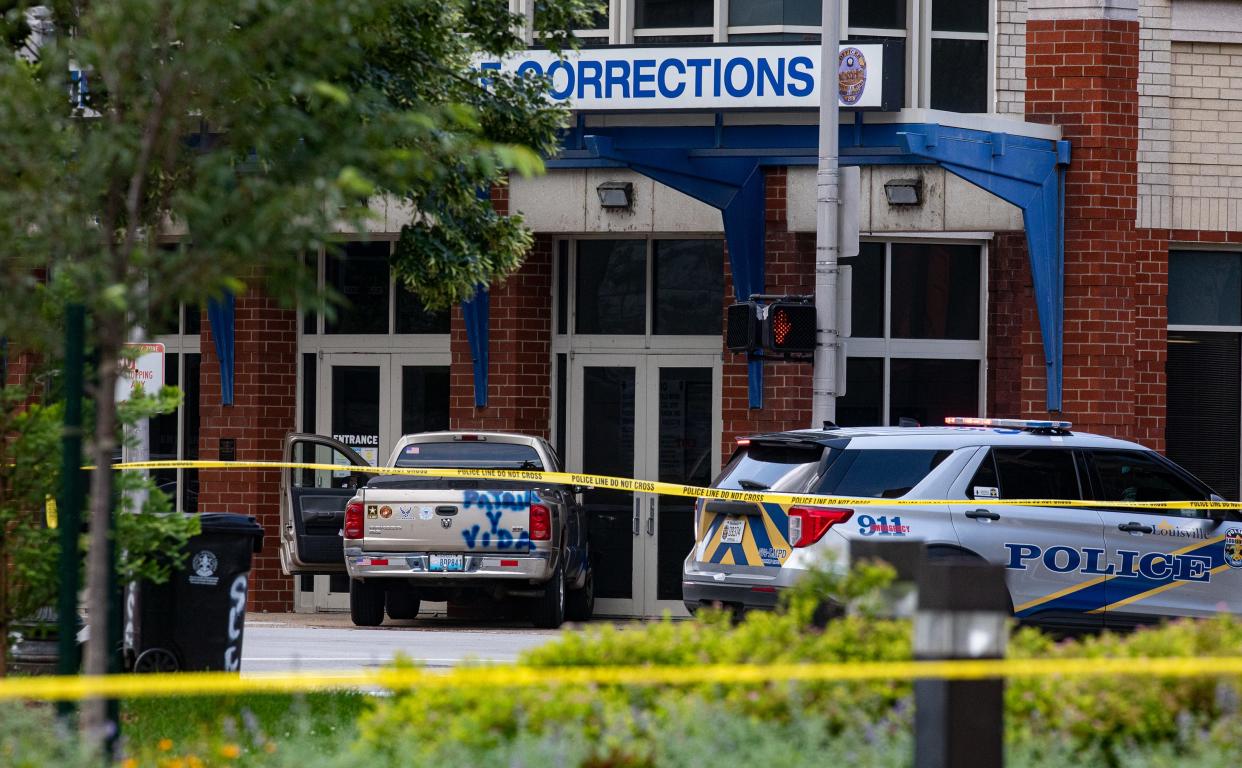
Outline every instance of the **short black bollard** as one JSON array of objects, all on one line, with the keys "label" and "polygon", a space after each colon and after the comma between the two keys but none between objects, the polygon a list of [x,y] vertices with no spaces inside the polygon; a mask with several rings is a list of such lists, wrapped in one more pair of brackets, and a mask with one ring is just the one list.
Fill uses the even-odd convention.
[{"label": "short black bollard", "polygon": [[[983,563],[925,564],[920,573],[914,629],[914,652],[916,659],[992,659],[1004,657],[1007,638],[1008,600],[1003,567]],[[1004,683],[1002,679],[978,680],[915,680],[915,768],[998,768],[1003,765],[1003,725]]]}]

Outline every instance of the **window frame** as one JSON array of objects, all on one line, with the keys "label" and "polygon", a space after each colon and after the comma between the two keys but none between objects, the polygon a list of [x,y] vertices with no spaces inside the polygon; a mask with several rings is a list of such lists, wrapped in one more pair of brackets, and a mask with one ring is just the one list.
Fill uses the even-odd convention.
[{"label": "window frame", "polygon": [[[643,351],[701,354],[704,349],[717,349],[722,339],[725,296],[723,290],[720,297],[722,325],[721,333],[683,335],[655,334],[655,316],[654,243],[658,240],[704,240],[725,241],[721,233],[702,233],[638,234],[623,232],[607,232],[556,238],[552,253],[557,254],[562,242],[568,242],[568,261],[566,273],[563,277],[554,262],[551,296],[552,303],[551,320],[552,339],[550,364],[555,365],[556,353],[593,352]],[[644,334],[580,334],[576,332],[576,285],[579,242],[589,240],[618,240],[623,239],[644,240],[646,244],[644,326]],[[562,277],[566,283],[566,333],[560,333],[557,324],[560,309]]]},{"label": "window frame", "polygon": [[[200,409],[202,404],[201,387],[201,366],[202,362],[201,331],[204,310],[200,307],[200,333],[192,334],[186,332],[187,305],[183,303],[178,306],[177,333],[160,334],[153,337],[154,342],[163,344],[165,348],[165,365],[167,365],[167,355],[177,354],[177,386],[184,394],[186,387],[186,355],[199,355],[200,367],[199,405]],[[175,410],[176,424],[176,460],[186,460],[185,442],[186,436],[186,407],[184,402]],[[197,513],[198,509],[185,509],[183,492],[187,469],[175,469],[175,492],[171,501],[175,512]]]},{"label": "window frame", "polygon": [[[878,427],[892,424],[891,381],[891,360],[898,359],[978,360],[978,415],[987,416],[987,369],[988,359],[987,336],[989,243],[985,240],[953,238],[905,237],[873,238],[864,237],[865,242],[884,242],[883,338],[849,337],[842,340],[845,346],[847,372],[850,358],[878,358],[882,360],[882,423]],[[979,248],[979,336],[978,340],[908,339],[893,338],[891,330],[892,271],[892,246],[895,242],[930,245],[971,245]]]},{"label": "window frame", "polygon": [[[410,354],[447,355],[450,350],[451,329],[444,333],[412,334],[397,334],[396,329],[396,307],[397,285],[390,268],[387,297],[387,332],[368,334],[346,333],[326,333],[326,316],[321,310],[310,313],[300,310],[298,327],[299,353],[316,353],[321,356],[328,353],[357,351],[406,353]],[[328,254],[326,248],[319,248],[315,256],[317,289],[321,294],[326,288],[327,264]],[[342,244],[350,242],[388,242],[390,256],[395,246],[397,234],[376,234],[366,240],[351,236],[337,238],[334,242]],[[307,313],[313,316],[314,332],[306,333],[304,317]]]},{"label": "window frame", "polygon": [[[852,37],[901,39],[905,41],[905,91],[903,104],[905,108],[930,108],[931,66],[931,40],[936,39],[981,40],[987,42],[985,104],[985,112],[964,114],[996,114],[997,60],[997,0],[988,0],[987,32],[965,32],[935,31],[931,30],[932,4],[938,0],[906,0],[906,26],[901,30],[848,25],[848,1],[840,4],[840,28],[843,41]],[[606,39],[606,45],[642,45],[645,38],[658,37],[712,36],[712,43],[745,42],[732,39],[737,36],[764,34],[819,35],[820,26],[779,24],[735,26],[729,24],[729,0],[714,0],[714,23],[710,26],[679,28],[635,28],[636,0],[610,0],[608,30],[574,30],[576,36],[598,40]],[[510,12],[526,16],[525,41],[531,45],[535,40],[529,8],[533,9],[534,0],[509,0]]]},{"label": "window frame", "polygon": [[[1215,491],[1171,461],[1155,451],[1121,448],[1099,447],[1081,448],[1080,450],[1090,483],[1092,501],[1099,502],[1102,509],[1119,510],[1120,508],[1107,506],[1117,501],[1103,498],[1105,485],[1096,460],[1097,453],[1114,454],[1133,454],[1148,460],[1152,464],[1162,468],[1172,475],[1193,488],[1198,488],[1205,496],[1201,499],[1188,499],[1184,501],[1210,501]],[[1184,517],[1173,510],[1155,508],[1151,509],[1136,507],[1126,509],[1130,512],[1146,515]],[[1197,513],[1194,519],[1209,519],[1211,515],[1208,509],[1190,509]]]},{"label": "window frame", "polygon": [[[933,2],[949,2],[953,0],[909,0],[915,7],[922,6],[918,15],[919,31],[918,38],[922,43],[919,53],[920,106],[930,109],[934,108],[931,104],[931,69],[932,41],[936,39],[982,41],[987,42],[985,100],[984,111],[976,113],[960,113],[962,114],[996,114],[996,65],[997,45],[996,0],[987,0],[988,17],[985,32],[936,31],[932,29]],[[908,52],[907,59],[908,72],[913,58]]]}]

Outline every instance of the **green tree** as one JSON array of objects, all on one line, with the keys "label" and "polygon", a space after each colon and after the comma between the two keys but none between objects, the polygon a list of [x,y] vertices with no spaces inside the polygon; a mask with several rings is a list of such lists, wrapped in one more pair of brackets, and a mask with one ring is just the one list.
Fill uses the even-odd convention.
[{"label": "green tree", "polygon": [[[288,302],[317,300],[301,255],[322,245],[342,223],[364,231],[369,199],[388,194],[412,204],[419,213],[401,235],[393,272],[431,307],[443,306],[516,269],[531,241],[519,218],[498,217],[479,193],[511,173],[538,173],[566,115],[544,98],[544,81],[491,73],[486,88],[473,68],[479,57],[497,58],[522,47],[522,20],[496,0],[62,0],[51,4],[55,32],[28,58],[0,56],[0,227],[6,247],[3,279],[19,289],[0,311],[0,334],[40,334],[37,308],[72,299],[88,307],[91,343],[98,354],[91,458],[98,467],[111,464],[120,434],[114,394],[121,351],[136,322],[178,304],[258,287]],[[91,477],[87,577],[90,616],[104,614],[105,548],[113,472],[95,471]],[[547,0],[533,20],[540,42],[559,50],[591,11],[586,0]],[[105,672],[107,651],[101,633],[92,633],[84,664],[90,675]],[[5,39],[20,37],[23,7],[7,2]],[[83,728],[99,728],[102,708],[88,707]],[[177,247],[159,247],[168,232],[181,232]]]}]

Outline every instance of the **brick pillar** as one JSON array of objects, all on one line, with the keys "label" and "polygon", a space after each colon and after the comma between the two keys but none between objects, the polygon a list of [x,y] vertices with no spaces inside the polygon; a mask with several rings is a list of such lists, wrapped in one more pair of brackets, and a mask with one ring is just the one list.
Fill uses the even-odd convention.
[{"label": "brick pillar", "polygon": [[[1066,176],[1065,235],[1065,293],[1063,415],[1083,430],[1129,438],[1136,437],[1136,260],[1136,247],[1139,36],[1136,3],[1125,0],[1031,0],[1026,32],[1027,120],[1059,125],[1072,145],[1072,161]],[[1024,391],[1024,399],[1040,410],[1045,405]]]},{"label": "brick pillar", "polygon": [[[805,428],[810,426],[812,391],[812,369],[809,363],[769,362],[764,364],[763,409],[749,409],[747,357],[725,350],[722,389],[722,456],[726,458],[732,453],[736,436],[749,433]],[[787,231],[786,168],[765,169],[765,239],[766,293],[810,295],[814,290],[815,233],[794,233]],[[726,307],[735,301],[730,265],[726,257],[725,264],[726,276],[723,302]]]},{"label": "brick pillar", "polygon": [[[450,422],[451,429],[473,429],[522,432],[547,438],[550,432],[552,297],[553,237],[539,234],[522,267],[513,275],[490,288],[488,406],[475,408],[472,359],[460,306],[453,309],[451,323]],[[498,185],[491,189],[491,200],[498,213],[508,214],[508,186]]]},{"label": "brick pillar", "polygon": [[1035,309],[1028,251],[1024,232],[1006,232],[995,235],[989,250],[988,277],[987,338],[988,357],[986,414],[993,417],[1006,418],[1020,418],[1044,412],[1045,388],[1041,340]]},{"label": "brick pillar", "polygon": [[[236,299],[234,405],[222,406],[220,371],[210,327],[204,312],[201,337],[200,459],[217,460],[222,437],[236,440],[236,461],[281,461],[285,434],[296,429],[297,361],[296,354],[297,314],[254,290]],[[282,612],[293,610],[293,581],[281,573],[279,554],[279,473],[275,470],[200,470],[199,511],[242,513],[255,516],[265,532],[263,551],[255,555],[249,590],[250,610]]]}]

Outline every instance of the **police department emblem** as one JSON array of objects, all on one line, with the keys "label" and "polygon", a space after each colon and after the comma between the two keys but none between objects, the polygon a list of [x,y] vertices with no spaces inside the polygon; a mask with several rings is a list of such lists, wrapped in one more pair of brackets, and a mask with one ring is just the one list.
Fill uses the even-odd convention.
[{"label": "police department emblem", "polygon": [[1226,531],[1223,550],[1224,559],[1225,563],[1232,567],[1237,568],[1242,567],[1242,529],[1233,528]]},{"label": "police department emblem", "polygon": [[862,97],[866,87],[867,75],[867,64],[864,56],[860,49],[850,46],[841,50],[839,55],[838,72],[839,97],[842,104],[849,106],[856,104]]},{"label": "police department emblem", "polygon": [[196,575],[202,578],[206,578],[214,576],[218,567],[218,560],[214,553],[207,551],[201,551],[194,556],[191,565]]},{"label": "police department emblem", "polygon": [[218,558],[212,551],[202,550],[197,553],[191,558],[190,565],[192,573],[188,575],[188,580],[191,584],[207,586],[215,586],[218,582],[217,572],[218,566]]}]

